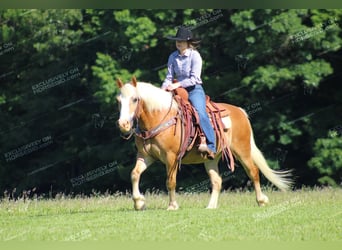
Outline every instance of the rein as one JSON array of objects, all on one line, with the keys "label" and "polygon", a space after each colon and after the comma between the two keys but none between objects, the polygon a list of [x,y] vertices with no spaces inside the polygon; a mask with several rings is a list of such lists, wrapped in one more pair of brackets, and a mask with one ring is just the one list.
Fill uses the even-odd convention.
[{"label": "rein", "polygon": [[167,121],[158,125],[155,127],[147,131],[141,131],[139,127],[138,126],[135,130],[135,135],[145,140],[149,139],[157,135],[161,132],[165,130],[175,124],[176,124],[177,120],[175,115],[174,117],[173,117]]},{"label": "rein", "polygon": [[119,135],[122,136],[120,137],[126,140],[128,140],[132,137],[134,133],[134,129],[133,129],[128,133],[127,137],[126,135],[121,135],[123,134]]}]

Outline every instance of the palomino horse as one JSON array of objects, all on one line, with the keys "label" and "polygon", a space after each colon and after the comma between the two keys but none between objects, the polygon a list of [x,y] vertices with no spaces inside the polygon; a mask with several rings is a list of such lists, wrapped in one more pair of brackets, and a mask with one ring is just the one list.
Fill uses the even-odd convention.
[{"label": "palomino horse", "polygon": [[[132,135],[136,130],[148,132],[149,136],[143,138],[135,133],[135,141],[138,152],[135,166],[131,173],[132,191],[135,210],[141,210],[145,208],[145,197],[140,193],[139,186],[140,175],[155,161],[159,160],[166,165],[167,179],[166,184],[169,195],[169,203],[168,210],[177,210],[179,207],[176,201],[176,178],[178,167],[177,157],[181,144],[181,120],[178,113],[178,104],[173,98],[172,93],[163,90],[149,83],[139,82],[133,77],[131,83],[123,84],[121,80],[116,80],[121,91],[117,98],[120,108],[120,116],[118,122],[121,133]],[[240,108],[232,105],[220,103],[222,106],[230,111],[230,116],[221,119],[226,128],[225,132],[226,140],[235,158],[239,160],[254,185],[257,203],[261,206],[268,203],[268,198],[261,190],[259,176],[259,169],[264,174],[266,178],[281,190],[285,191],[291,187],[291,180],[288,179],[289,175],[289,171],[277,171],[270,169],[263,155],[256,145],[254,141],[252,129],[246,112]],[[218,162],[222,153],[222,147],[218,147],[218,152],[214,160],[209,160],[202,157],[198,151],[196,145],[188,152],[187,152],[182,160],[183,164],[195,164],[204,163],[207,172],[210,178],[212,189],[211,196],[207,208],[217,208],[218,198],[221,189],[222,181],[218,169]],[[134,128],[135,121],[137,128]]]}]

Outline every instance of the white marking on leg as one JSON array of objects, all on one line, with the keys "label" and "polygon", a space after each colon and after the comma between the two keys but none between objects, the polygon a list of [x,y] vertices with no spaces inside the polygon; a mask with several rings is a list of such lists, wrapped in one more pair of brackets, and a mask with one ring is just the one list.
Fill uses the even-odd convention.
[{"label": "white marking on leg", "polygon": [[219,175],[218,166],[217,167],[218,162],[216,161],[211,161],[209,162],[205,162],[205,167],[210,179],[212,187],[212,190],[211,195],[207,209],[213,209],[217,208],[219,194],[220,194],[222,183],[222,179]]},{"label": "white marking on leg", "polygon": [[134,202],[134,206],[136,210],[139,210],[144,209],[145,203],[145,199],[143,195],[141,195],[139,188],[139,182],[141,174],[147,169],[147,166],[142,158],[138,158],[136,162],[135,168],[133,169],[131,173],[132,189],[132,193]]}]

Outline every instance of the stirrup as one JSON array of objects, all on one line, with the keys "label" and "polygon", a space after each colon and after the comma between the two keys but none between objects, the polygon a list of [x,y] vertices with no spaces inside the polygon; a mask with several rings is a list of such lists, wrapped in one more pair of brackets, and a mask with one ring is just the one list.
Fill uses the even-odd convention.
[{"label": "stirrup", "polygon": [[198,147],[198,151],[202,152],[203,153],[209,152],[207,151],[209,150],[207,145],[206,142],[206,137],[202,136],[200,136],[200,143]]},{"label": "stirrup", "polygon": [[198,151],[202,153],[202,154],[206,154],[208,159],[213,160],[215,157],[215,153],[209,149],[206,143],[206,137],[201,136],[200,139],[201,137],[201,142],[199,146],[198,147]]}]

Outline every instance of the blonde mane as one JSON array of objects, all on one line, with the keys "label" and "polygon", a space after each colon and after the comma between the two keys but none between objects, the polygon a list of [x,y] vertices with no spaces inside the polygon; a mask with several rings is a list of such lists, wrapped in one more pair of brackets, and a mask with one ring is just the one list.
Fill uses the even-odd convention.
[{"label": "blonde mane", "polygon": [[171,104],[172,105],[172,109],[177,109],[177,103],[173,100],[172,95],[171,93],[164,90],[153,85],[149,83],[143,82],[137,82],[137,86],[136,88],[138,97],[143,100],[146,106],[149,111],[159,110],[170,109]]}]

